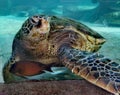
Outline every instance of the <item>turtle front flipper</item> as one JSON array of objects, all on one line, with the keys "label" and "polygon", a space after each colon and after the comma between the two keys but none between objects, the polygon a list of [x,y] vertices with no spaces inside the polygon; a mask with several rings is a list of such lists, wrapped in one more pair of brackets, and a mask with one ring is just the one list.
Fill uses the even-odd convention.
[{"label": "turtle front flipper", "polygon": [[2,71],[3,75],[3,78],[5,83],[15,82],[18,81],[25,80],[25,77],[24,79],[21,77],[16,76],[10,72],[10,70],[11,66],[17,62],[18,60],[19,62],[19,58],[15,58],[13,55],[8,61],[8,63],[7,61],[3,68],[3,73]]},{"label": "turtle front flipper", "polygon": [[62,46],[58,51],[59,57],[63,64],[67,67],[74,73],[77,75],[82,77],[88,81],[108,91],[116,95],[119,95],[120,91],[120,65],[118,63],[114,62],[100,54],[96,53],[92,53],[84,51],[82,51],[68,47],[69,46]]}]

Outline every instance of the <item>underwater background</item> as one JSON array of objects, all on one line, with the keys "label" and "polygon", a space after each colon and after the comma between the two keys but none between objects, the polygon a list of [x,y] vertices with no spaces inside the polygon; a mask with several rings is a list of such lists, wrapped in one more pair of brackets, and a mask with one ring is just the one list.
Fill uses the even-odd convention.
[{"label": "underwater background", "polygon": [[[11,53],[12,42],[15,34],[17,33],[21,26],[24,21],[30,16],[38,14],[53,15],[59,16],[62,17],[66,17],[71,18],[77,21],[81,22],[99,33],[104,37],[107,41],[99,51],[102,54],[110,58],[119,63],[120,63],[120,0],[0,0],[0,82],[3,82],[2,73],[2,69],[5,63],[9,58]],[[53,69],[56,70],[57,72],[57,69]]]}]

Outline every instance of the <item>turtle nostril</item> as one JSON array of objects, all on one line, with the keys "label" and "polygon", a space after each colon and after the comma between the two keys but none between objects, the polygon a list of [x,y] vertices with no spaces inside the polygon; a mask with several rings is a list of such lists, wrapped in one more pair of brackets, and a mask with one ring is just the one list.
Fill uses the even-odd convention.
[{"label": "turtle nostril", "polygon": [[37,18],[38,20],[39,16],[38,15],[34,15],[36,16],[33,16],[33,18]]},{"label": "turtle nostril", "polygon": [[40,27],[42,24],[41,19],[40,19],[37,24],[37,27]]}]

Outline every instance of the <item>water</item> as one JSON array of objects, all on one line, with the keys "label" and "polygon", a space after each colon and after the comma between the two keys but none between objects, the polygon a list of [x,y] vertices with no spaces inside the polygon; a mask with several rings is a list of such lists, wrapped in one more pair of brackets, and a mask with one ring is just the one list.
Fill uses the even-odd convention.
[{"label": "water", "polygon": [[[99,52],[112,59],[120,63],[120,19],[117,18],[120,18],[120,0],[74,0],[31,0],[33,1],[25,0],[1,0],[0,3],[0,82],[3,82],[2,75],[2,70],[3,66],[7,60],[8,60],[11,53],[12,42],[14,37],[14,36],[20,28],[22,24],[28,17],[33,15],[38,14],[54,15],[62,17],[68,17],[74,19],[83,23],[88,26],[94,30],[98,32],[102,35],[107,39],[107,41],[100,50]],[[106,5],[107,3],[107,7]]]}]

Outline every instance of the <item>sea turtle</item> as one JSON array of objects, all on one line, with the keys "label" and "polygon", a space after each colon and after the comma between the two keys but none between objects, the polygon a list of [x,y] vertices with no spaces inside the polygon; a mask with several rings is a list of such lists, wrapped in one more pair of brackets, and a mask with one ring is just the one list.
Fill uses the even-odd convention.
[{"label": "sea turtle", "polygon": [[50,67],[55,66],[64,66],[70,69],[73,73],[98,86],[108,91],[117,95],[120,93],[120,66],[118,63],[114,62],[109,59],[98,53],[96,53],[105,41],[105,39],[99,34],[89,28],[81,23],[78,22],[67,18],[62,18],[54,16],[38,15],[30,17],[23,23],[23,24],[21,28],[16,35],[13,42],[11,58],[9,60],[5,65],[3,69],[3,74],[4,80],[6,83],[11,82],[24,80],[26,75],[27,76],[31,76],[35,75],[40,74],[45,70],[50,70]]}]

